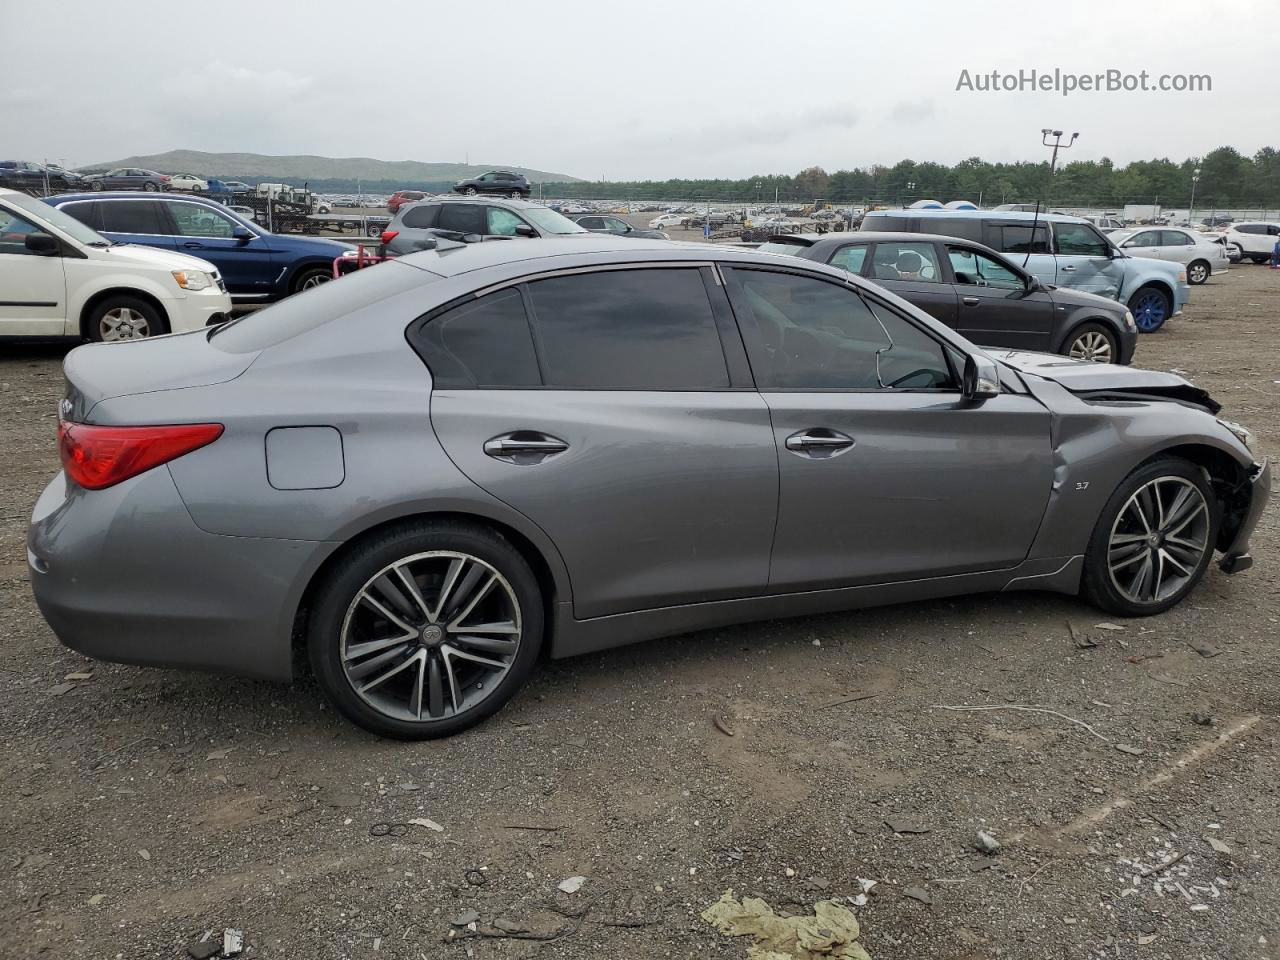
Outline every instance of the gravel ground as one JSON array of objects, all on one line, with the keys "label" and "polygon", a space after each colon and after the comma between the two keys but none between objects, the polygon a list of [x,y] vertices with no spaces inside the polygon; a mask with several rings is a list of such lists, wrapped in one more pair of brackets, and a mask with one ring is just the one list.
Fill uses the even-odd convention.
[{"label": "gravel ground", "polygon": [[[0,729],[4,730],[0,957],[177,958],[209,931],[244,930],[246,956],[281,958],[743,958],[748,943],[718,934],[698,916],[728,888],[793,913],[864,893],[860,878],[878,881],[857,914],[873,958],[1280,958],[1280,825],[1276,560],[1280,510],[1269,510],[1254,541],[1257,567],[1230,579],[1214,570],[1184,604],[1159,618],[1115,624],[1074,598],[1017,593],[736,627],[544,665],[518,699],[483,727],[441,743],[380,742],[339,719],[307,679],[293,687],[92,662],[58,645],[29,596],[24,547],[27,514],[56,465],[54,431],[63,349],[7,346],[0,358],[0,451]],[[1280,273],[1249,264],[1196,289],[1191,310],[1139,344],[1138,364],[1187,373],[1258,434],[1263,453],[1280,452],[1280,358],[1275,329]],[[1059,712],[940,710],[933,705],[1036,705]],[[980,828],[1003,845],[994,856],[972,849]],[[557,888],[569,876],[586,878],[575,894]]]}]

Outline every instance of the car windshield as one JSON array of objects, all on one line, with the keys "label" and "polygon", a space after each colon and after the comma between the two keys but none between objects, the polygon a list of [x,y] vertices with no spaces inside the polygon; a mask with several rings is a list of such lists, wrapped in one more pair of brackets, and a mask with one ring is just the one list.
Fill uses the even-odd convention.
[{"label": "car windshield", "polygon": [[540,231],[550,234],[572,234],[589,232],[584,228],[556,212],[546,208],[536,207],[520,211],[524,216],[538,227]]},{"label": "car windshield", "polygon": [[77,241],[88,246],[110,246],[111,242],[91,228],[58,209],[47,204],[42,201],[24,194],[6,195],[6,200],[14,206],[28,213],[38,220],[53,226]]}]

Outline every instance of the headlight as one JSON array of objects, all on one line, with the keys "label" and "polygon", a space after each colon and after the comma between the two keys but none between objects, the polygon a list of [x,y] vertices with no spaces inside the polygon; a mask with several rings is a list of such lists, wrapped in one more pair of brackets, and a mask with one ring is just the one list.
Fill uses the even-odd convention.
[{"label": "headlight", "polygon": [[1130,310],[1126,309],[1124,316],[1125,323],[1127,328],[1130,332],[1135,332],[1137,328],[1135,319]]},{"label": "headlight", "polygon": [[180,288],[191,291],[196,291],[204,289],[212,285],[212,279],[207,273],[199,271],[173,271],[172,275]]},{"label": "headlight", "polygon": [[1252,450],[1253,434],[1245,427],[1237,423],[1223,419],[1218,418],[1217,422],[1223,426],[1233,434],[1237,439],[1249,449]]}]

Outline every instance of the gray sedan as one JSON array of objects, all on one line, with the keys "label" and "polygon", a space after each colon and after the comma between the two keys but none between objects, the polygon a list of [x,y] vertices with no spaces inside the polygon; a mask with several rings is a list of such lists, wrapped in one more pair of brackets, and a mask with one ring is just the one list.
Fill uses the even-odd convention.
[{"label": "gray sedan", "polygon": [[823,264],[706,246],[592,237],[440,246],[366,269],[209,331],[77,349],[67,355],[59,437],[64,467],[37,501],[28,538],[31,583],[41,611],[64,644],[97,658],[289,679],[298,641],[327,696],[352,720],[387,737],[421,738],[453,734],[496,712],[522,686],[543,650],[558,658],[716,625],[979,592],[1046,590],[1080,595],[1114,616],[1155,615],[1189,595],[1218,551],[1226,573],[1250,566],[1249,539],[1269,494],[1270,471],[1250,453],[1248,431],[1223,419],[1207,394],[1174,375],[1025,352],[987,353],[886,289]]}]

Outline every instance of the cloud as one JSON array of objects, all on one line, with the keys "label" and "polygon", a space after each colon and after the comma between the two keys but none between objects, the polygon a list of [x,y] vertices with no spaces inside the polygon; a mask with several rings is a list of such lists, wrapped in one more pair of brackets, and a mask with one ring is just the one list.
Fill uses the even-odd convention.
[{"label": "cloud", "polygon": [[915,124],[923,122],[932,118],[936,114],[933,99],[922,99],[918,101],[900,101],[891,109],[890,118],[895,123]]}]

